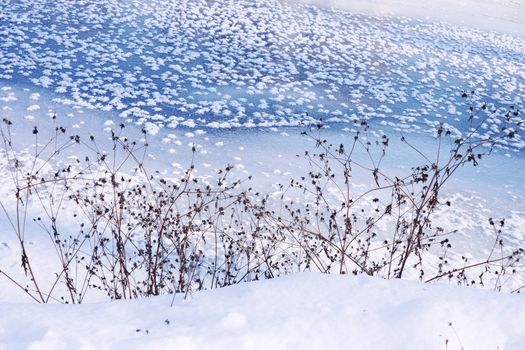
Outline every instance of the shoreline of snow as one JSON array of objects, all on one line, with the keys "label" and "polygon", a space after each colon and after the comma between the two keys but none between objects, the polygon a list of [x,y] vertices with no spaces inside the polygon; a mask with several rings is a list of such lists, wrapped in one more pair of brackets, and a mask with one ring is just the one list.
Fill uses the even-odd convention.
[{"label": "shoreline of snow", "polygon": [[368,349],[418,349],[443,350],[448,338],[448,349],[522,349],[525,345],[525,299],[523,295],[511,295],[460,287],[395,280],[389,281],[361,276],[324,275],[311,273],[302,273],[272,280],[253,282],[221,289],[196,293],[184,301],[180,296],[170,308],[171,295],[146,299],[77,305],[49,305],[0,303],[0,349],[139,349],[168,348],[181,350],[202,349],[341,349],[345,348]]},{"label": "shoreline of snow", "polygon": [[480,30],[525,37],[525,26],[522,21],[525,16],[525,3],[511,0],[462,0],[458,1],[448,0],[329,0],[284,0],[290,3],[303,3],[346,10],[356,13],[371,16],[391,16],[396,17],[400,16],[435,22],[445,22],[450,24],[464,26]]}]

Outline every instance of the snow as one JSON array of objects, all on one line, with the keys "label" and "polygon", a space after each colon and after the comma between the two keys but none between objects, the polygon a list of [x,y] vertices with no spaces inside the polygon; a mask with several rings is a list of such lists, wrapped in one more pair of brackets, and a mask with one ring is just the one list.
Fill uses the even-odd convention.
[{"label": "snow", "polygon": [[470,27],[482,30],[516,35],[525,36],[525,27],[523,19],[525,15],[525,2],[518,0],[321,0],[289,0],[289,2],[298,2],[338,8],[368,15],[385,16],[402,16],[430,21],[441,21]]},{"label": "snow", "polygon": [[167,296],[131,301],[75,305],[0,304],[0,348],[7,350],[16,349],[174,349],[180,350],[201,349],[372,349],[474,349],[478,350],[491,349],[519,350],[525,348],[525,299],[523,295],[510,295],[459,287],[435,285],[431,287],[417,282],[393,281],[364,277],[303,273],[272,280],[253,282],[217,290],[195,293],[184,300],[182,295],[177,295],[171,308],[172,296]]}]

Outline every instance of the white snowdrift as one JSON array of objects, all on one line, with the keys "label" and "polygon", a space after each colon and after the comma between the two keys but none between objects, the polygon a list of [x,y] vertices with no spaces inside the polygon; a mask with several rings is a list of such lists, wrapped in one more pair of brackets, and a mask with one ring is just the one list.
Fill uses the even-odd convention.
[{"label": "white snowdrift", "polygon": [[524,36],[525,32],[525,2],[518,0],[287,0],[291,2],[299,2],[343,9],[368,15],[404,16],[412,18],[436,21],[440,21],[472,27],[477,29]]},{"label": "white snowdrift", "polygon": [[362,277],[312,274],[299,274],[273,280],[256,282],[212,291],[196,293],[187,300],[177,297],[173,307],[169,307],[171,300],[169,296],[141,300],[79,305],[0,304],[0,349],[270,349],[440,349],[525,349],[525,297],[443,285],[427,285],[399,280],[391,281]]}]

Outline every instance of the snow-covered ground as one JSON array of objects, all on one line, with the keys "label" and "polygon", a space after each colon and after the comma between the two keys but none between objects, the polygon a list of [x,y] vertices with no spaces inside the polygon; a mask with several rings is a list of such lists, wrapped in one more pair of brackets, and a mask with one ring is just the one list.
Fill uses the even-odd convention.
[{"label": "snow-covered ground", "polygon": [[525,36],[525,26],[522,21],[525,14],[525,2],[518,0],[287,0],[291,2],[298,2],[332,7],[369,15],[384,16],[402,16],[430,21],[439,21],[466,26],[483,30]]},{"label": "snow-covered ground", "polygon": [[171,308],[172,296],[157,297],[144,300],[111,302],[71,306],[62,305],[0,304],[0,348],[4,350],[91,349],[178,349],[183,350],[212,349],[266,350],[303,349],[307,350],[332,349],[400,349],[409,350],[430,349],[522,350],[525,344],[525,299],[523,295],[510,295],[452,286],[429,285],[399,280],[391,281],[362,277],[312,274],[308,273],[271,280],[248,283],[218,290],[197,293],[184,300],[177,295]]}]

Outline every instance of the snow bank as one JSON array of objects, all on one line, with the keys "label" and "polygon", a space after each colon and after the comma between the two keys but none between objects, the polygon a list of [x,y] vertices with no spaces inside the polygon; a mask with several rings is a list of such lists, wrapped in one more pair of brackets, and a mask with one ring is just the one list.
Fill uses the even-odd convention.
[{"label": "snow bank", "polygon": [[525,299],[523,295],[500,294],[474,289],[440,285],[427,285],[399,280],[391,281],[362,277],[312,274],[300,274],[274,280],[256,282],[195,294],[187,300],[178,297],[170,308],[170,296],[139,300],[73,306],[63,305],[0,304],[0,349],[271,349],[447,349],[467,349],[525,349]]},{"label": "snow bank", "polygon": [[525,12],[525,2],[517,0],[289,0],[289,2],[300,2],[344,9],[363,14],[372,15],[404,16],[419,19],[428,19],[434,21],[442,21],[490,31],[525,36],[525,26],[524,22]]}]

